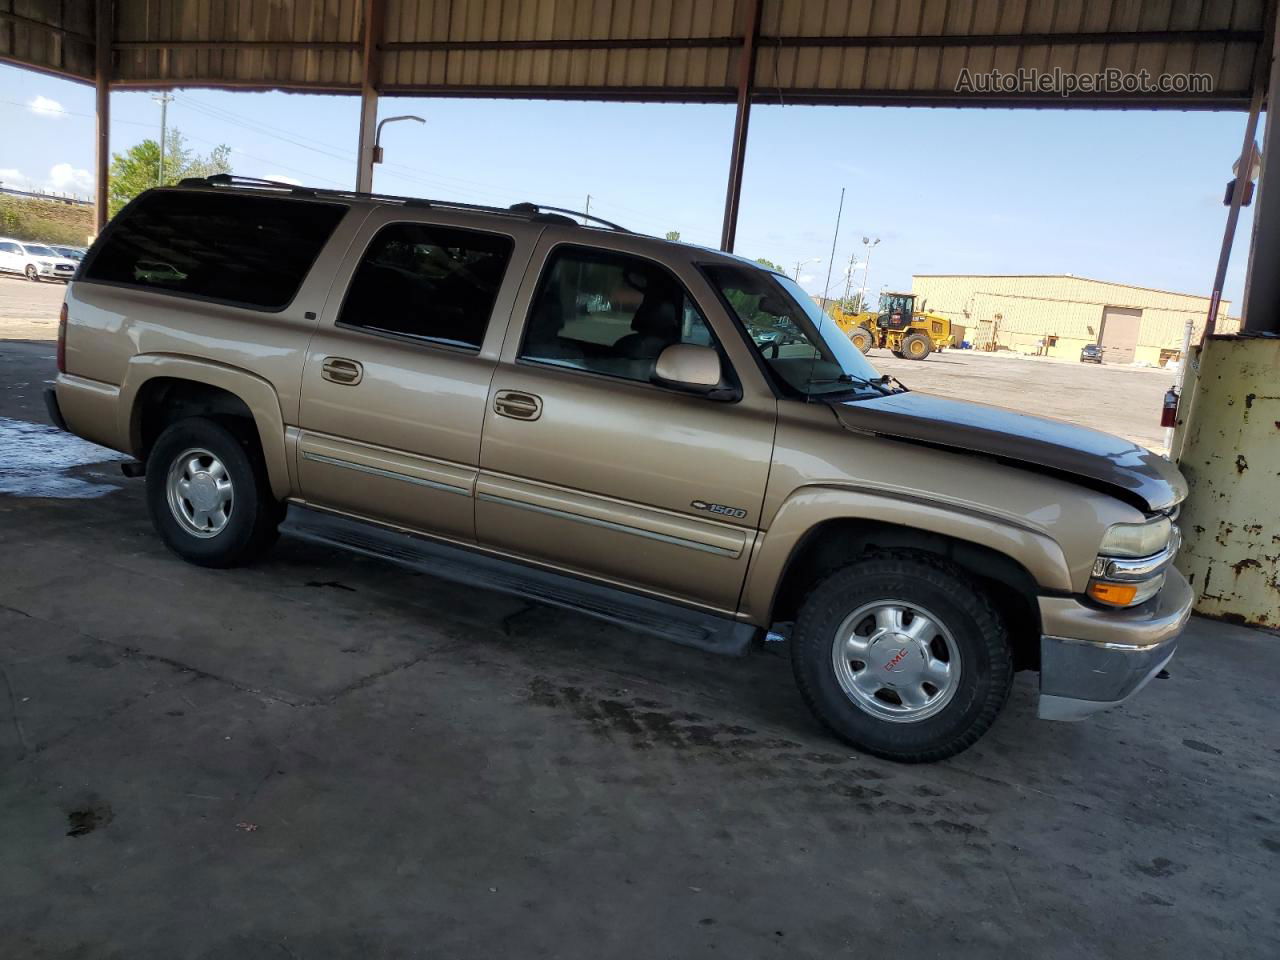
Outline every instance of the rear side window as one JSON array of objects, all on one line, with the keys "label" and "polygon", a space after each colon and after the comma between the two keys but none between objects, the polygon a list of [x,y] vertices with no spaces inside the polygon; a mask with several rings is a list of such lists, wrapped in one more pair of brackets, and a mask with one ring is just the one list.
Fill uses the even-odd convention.
[{"label": "rear side window", "polygon": [[145,195],[118,216],[89,261],[82,279],[140,287],[269,311],[281,310],[294,299],[302,282],[346,210],[344,205],[221,193],[164,191]]},{"label": "rear side window", "polygon": [[398,223],[382,228],[370,244],[355,273],[337,323],[374,332],[405,336],[470,349],[480,348],[513,248],[511,237],[426,224]]}]

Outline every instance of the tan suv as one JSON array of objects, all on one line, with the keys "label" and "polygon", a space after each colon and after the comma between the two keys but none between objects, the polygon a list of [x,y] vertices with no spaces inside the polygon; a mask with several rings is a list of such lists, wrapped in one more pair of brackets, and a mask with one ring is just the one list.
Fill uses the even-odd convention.
[{"label": "tan suv", "polygon": [[484,587],[515,592],[710,650],[740,655],[769,631],[789,637],[796,682],[812,709],[835,733],[860,749],[901,761],[938,760],[973,744],[1006,704],[1015,670],[1039,670],[1041,717],[1073,720],[1126,699],[1169,660],[1192,603],[1189,585],[1172,566],[1184,480],[1165,460],[1113,435],[909,391],[877,372],[792,280],[735,256],[577,221],[533,204],[504,209],[306,189],[222,176],[146,193],[114,218],[66,293],[51,414],[66,430],[138,458],[125,472],[146,477],[148,506],[157,532],[181,558],[215,568],[248,562],[268,548],[278,529]]}]

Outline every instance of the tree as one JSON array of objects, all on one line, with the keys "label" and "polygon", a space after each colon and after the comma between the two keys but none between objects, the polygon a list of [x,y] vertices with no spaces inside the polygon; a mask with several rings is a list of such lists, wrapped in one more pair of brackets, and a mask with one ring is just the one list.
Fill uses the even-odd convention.
[{"label": "tree", "polygon": [[764,258],[759,258],[755,261],[766,268],[785,275],[786,273],[782,266]]},{"label": "tree", "polygon": [[860,313],[868,310],[865,297],[861,292],[856,292],[846,299],[840,304],[842,312],[848,315]]},{"label": "tree", "polygon": [[[135,145],[122,154],[113,154],[109,177],[109,212],[112,217],[126,204],[143,191],[160,184],[160,155],[158,141],[147,139]],[[187,149],[181,132],[175,129],[168,132],[164,161],[164,185],[172,185],[186,177],[202,177],[231,172],[230,147],[224,144],[216,147],[206,156],[200,156]]]},{"label": "tree", "polygon": [[669,241],[679,241],[681,236],[680,232],[676,230],[668,230],[665,235],[665,239]]}]

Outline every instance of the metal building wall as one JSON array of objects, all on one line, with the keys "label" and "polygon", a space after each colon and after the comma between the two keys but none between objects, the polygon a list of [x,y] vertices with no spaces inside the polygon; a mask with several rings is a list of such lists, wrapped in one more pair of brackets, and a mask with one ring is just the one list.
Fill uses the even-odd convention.
[{"label": "metal building wall", "polygon": [[[1041,339],[1058,338],[1047,350],[1050,355],[1075,358],[1084,344],[1096,342],[1101,332],[1104,306],[1122,307],[1143,310],[1135,362],[1157,365],[1163,351],[1179,351],[1188,319],[1193,323],[1193,339],[1199,336],[1208,313],[1209,298],[1065,275],[977,276],[965,275],[920,275],[913,277],[912,291],[927,303],[928,310],[942,314],[967,327],[969,340],[979,349],[989,344],[993,335],[1000,346],[1024,353],[1036,353]],[[1222,303],[1218,323],[1219,332],[1235,332],[1239,321],[1228,317],[1230,302]]]}]

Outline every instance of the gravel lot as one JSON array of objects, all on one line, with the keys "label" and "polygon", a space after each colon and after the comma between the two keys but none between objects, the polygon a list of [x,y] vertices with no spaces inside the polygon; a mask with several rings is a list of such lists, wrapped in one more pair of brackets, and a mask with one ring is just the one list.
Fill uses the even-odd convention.
[{"label": "gravel lot", "polygon": [[[815,724],[794,690],[784,648],[731,660],[684,649],[532,603],[439,582],[383,564],[286,539],[257,567],[219,572],[185,565],[163,549],[146,521],[141,482],[125,480],[101,452],[47,428],[38,388],[53,374],[50,343],[0,342],[0,957],[179,958],[809,957],[1268,958],[1280,956],[1279,696],[1262,678],[1280,675],[1276,637],[1195,619],[1169,672],[1129,705],[1076,726],[1035,720],[1033,675],[1021,674],[1005,713],[978,747],[939,765],[907,768],[850,753]],[[1070,365],[949,356],[904,370],[904,380],[961,371],[995,384],[1076,373]],[[1157,375],[1103,369],[1084,376],[1126,375],[1144,389]]]}]

